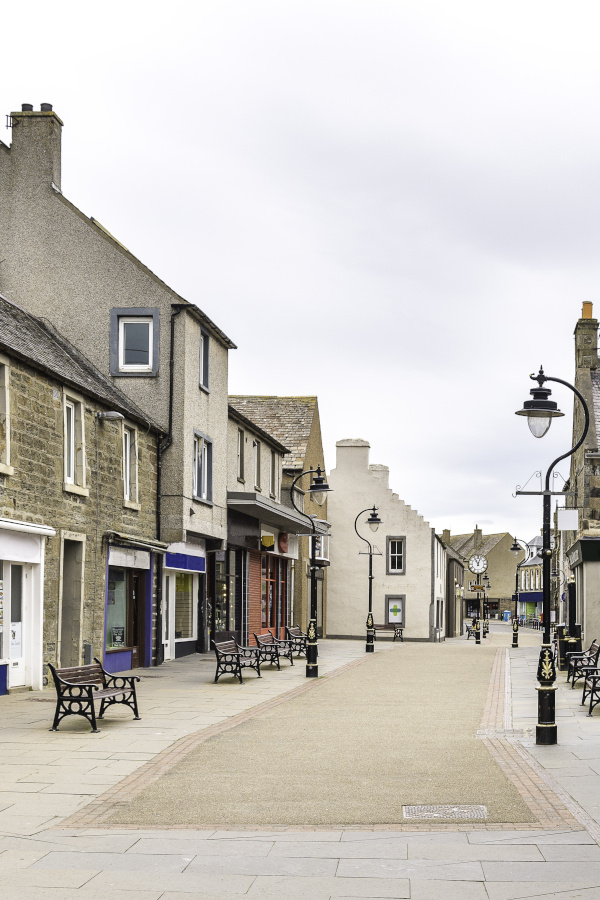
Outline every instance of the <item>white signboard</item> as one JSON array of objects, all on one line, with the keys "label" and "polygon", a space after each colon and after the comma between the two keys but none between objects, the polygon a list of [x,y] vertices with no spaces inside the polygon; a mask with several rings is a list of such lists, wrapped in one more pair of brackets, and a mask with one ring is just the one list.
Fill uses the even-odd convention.
[{"label": "white signboard", "polygon": [[578,527],[578,509],[559,509],[557,513],[558,530],[563,531],[577,531]]}]

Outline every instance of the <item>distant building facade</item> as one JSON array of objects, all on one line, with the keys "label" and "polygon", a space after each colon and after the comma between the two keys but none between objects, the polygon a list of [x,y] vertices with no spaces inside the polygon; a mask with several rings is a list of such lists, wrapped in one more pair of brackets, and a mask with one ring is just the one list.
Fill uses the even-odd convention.
[{"label": "distant building facade", "polygon": [[366,523],[368,513],[359,518],[358,531],[374,545],[373,568],[373,616],[376,624],[399,624],[403,626],[405,639],[427,641],[444,639],[446,626],[446,550],[430,525],[389,488],[389,470],[386,466],[369,464],[369,442],[357,438],[337,441],[336,467],[330,471],[329,482],[332,489],[328,502],[328,517],[332,528],[331,559],[328,586],[328,631],[332,637],[365,637],[368,608],[368,562],[367,547],[354,530],[355,517],[363,510],[376,506],[382,523],[376,533],[372,533]]}]

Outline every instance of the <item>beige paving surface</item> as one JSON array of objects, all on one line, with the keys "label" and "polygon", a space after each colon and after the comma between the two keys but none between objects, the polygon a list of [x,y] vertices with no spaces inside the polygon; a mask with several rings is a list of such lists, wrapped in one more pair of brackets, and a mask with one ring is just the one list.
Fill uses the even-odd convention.
[{"label": "beige paving surface", "polygon": [[481,647],[465,649],[463,642],[395,644],[389,652],[374,654],[332,679],[324,679],[311,690],[264,711],[199,745],[107,820],[117,824],[154,825],[377,825],[403,822],[403,806],[415,804],[482,804],[488,808],[488,822],[533,822],[536,818],[478,737],[497,647],[489,640]]},{"label": "beige paving surface", "polygon": [[[600,900],[600,865],[594,797],[600,783],[600,737],[595,722],[577,707],[577,692],[565,692],[560,680],[557,705],[560,712],[559,747],[533,748],[526,729],[535,722],[535,660],[539,635],[522,633],[520,650],[508,652],[510,632],[501,626],[480,649],[463,639],[461,650],[466,661],[482,650],[495,658],[483,718],[478,725],[481,744],[504,748],[504,765],[521,765],[523,777],[542,799],[552,794],[547,777],[584,824],[571,817],[569,826],[445,825],[368,828],[249,828],[64,827],[73,804],[80,814],[98,802],[97,794],[127,783],[176,745],[237,721],[257,704],[270,702],[302,685],[304,671],[274,674],[265,685],[244,695],[234,685],[216,693],[210,684],[212,664],[202,660],[177,664],[146,682],[141,723],[128,723],[126,715],[105,724],[102,735],[92,736],[76,724],[55,736],[47,733],[52,707],[23,696],[0,699],[0,811],[0,896],[13,900],[224,900],[231,898],[305,900],[409,898],[413,900],[507,900],[534,897],[540,900]],[[363,656],[362,644],[332,645],[322,647],[321,671],[332,671]],[[591,779],[581,794],[586,810],[568,794],[569,778]],[[410,731],[389,730],[398,743],[410,740]],[[136,742],[151,743],[160,750],[131,748]],[[141,738],[131,726],[144,724],[149,733]],[[51,804],[67,800],[63,813]],[[378,655],[389,650],[378,644]]]}]

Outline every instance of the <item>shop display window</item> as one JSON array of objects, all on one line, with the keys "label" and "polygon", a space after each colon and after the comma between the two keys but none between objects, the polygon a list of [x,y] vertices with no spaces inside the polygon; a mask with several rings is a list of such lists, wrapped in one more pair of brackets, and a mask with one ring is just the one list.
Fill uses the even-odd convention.
[{"label": "shop display window", "polygon": [[128,613],[126,574],[124,570],[110,567],[109,572],[106,623],[106,650],[115,650],[130,646],[130,636],[128,632]]},{"label": "shop display window", "polygon": [[177,573],[175,577],[175,639],[192,639],[194,636],[194,620],[193,575],[189,573]]}]

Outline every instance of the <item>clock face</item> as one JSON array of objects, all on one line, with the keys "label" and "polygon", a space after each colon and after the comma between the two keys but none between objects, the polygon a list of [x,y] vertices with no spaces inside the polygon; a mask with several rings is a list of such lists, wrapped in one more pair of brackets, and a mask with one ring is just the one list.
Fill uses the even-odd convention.
[{"label": "clock face", "polygon": [[478,554],[474,554],[469,560],[469,568],[473,573],[477,574],[481,574],[486,571],[487,567],[487,560],[484,555]]}]

